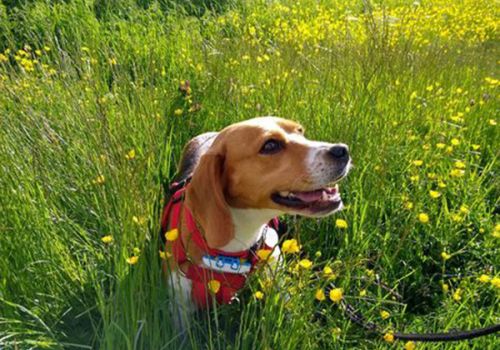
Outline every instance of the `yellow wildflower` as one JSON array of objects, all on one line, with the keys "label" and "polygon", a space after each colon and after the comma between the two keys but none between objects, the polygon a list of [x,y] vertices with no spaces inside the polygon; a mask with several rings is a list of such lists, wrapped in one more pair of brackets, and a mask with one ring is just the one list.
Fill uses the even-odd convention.
[{"label": "yellow wildflower", "polygon": [[462,161],[456,161],[454,164],[455,168],[460,169],[465,169],[466,166],[464,162]]},{"label": "yellow wildflower", "polygon": [[325,277],[332,276],[334,274],[332,268],[328,266],[325,266],[323,269],[323,274]]},{"label": "yellow wildflower", "polygon": [[414,175],[410,177],[410,181],[415,182],[417,182],[419,179],[419,175]]},{"label": "yellow wildflower", "polygon": [[281,249],[283,253],[297,253],[300,251],[300,247],[296,239],[290,239],[284,241]]},{"label": "yellow wildflower", "polygon": [[341,333],[341,329],[338,327],[336,327],[332,329],[332,334],[335,336],[339,336]]},{"label": "yellow wildflower", "polygon": [[436,146],[436,148],[441,149],[445,148],[446,145],[443,143],[437,143]]},{"label": "yellow wildflower", "polygon": [[471,146],[474,151],[476,151],[480,149],[480,145],[476,144],[472,144]]},{"label": "yellow wildflower", "polygon": [[179,108],[174,111],[174,115],[179,116],[183,114],[183,110]]},{"label": "yellow wildflower", "polygon": [[105,179],[104,175],[98,175],[94,181],[93,179],[93,183],[96,184],[100,184],[98,185],[104,184],[105,180]]},{"label": "yellow wildflower", "polygon": [[255,299],[260,300],[262,300],[264,297],[264,293],[261,291],[256,291],[254,294]]},{"label": "yellow wildflower", "polygon": [[414,206],[415,205],[411,202],[405,202],[404,205],[405,208],[409,210],[413,208]]},{"label": "yellow wildflower", "polygon": [[459,300],[460,302],[461,298],[462,290],[459,288],[457,288],[454,293],[452,297],[453,297],[454,300],[458,302]]},{"label": "yellow wildflower", "polygon": [[323,290],[322,289],[318,289],[315,294],[315,299],[319,301],[324,301],[326,298]]},{"label": "yellow wildflower", "polygon": [[429,216],[425,213],[422,213],[418,214],[418,219],[421,223],[425,224],[429,222]]},{"label": "yellow wildflower", "polygon": [[456,138],[452,138],[451,140],[451,144],[454,146],[458,146],[460,144],[460,140]]},{"label": "yellow wildflower", "polygon": [[162,251],[160,249],[159,253],[159,257],[163,260],[165,260],[171,257],[173,255],[170,252]]},{"label": "yellow wildflower", "polygon": [[443,181],[439,181],[438,183],[438,187],[441,188],[446,188],[447,186]]},{"label": "yellow wildflower", "polygon": [[112,242],[113,241],[113,237],[110,235],[106,235],[101,238],[101,241],[106,244],[108,244]]},{"label": "yellow wildflower", "polygon": [[300,260],[298,264],[299,264],[299,266],[305,269],[310,269],[312,267],[313,263],[308,259],[304,259]]},{"label": "yellow wildflower", "polygon": [[445,283],[442,283],[442,289],[443,293],[448,293],[449,289],[449,285]]},{"label": "yellow wildflower", "polygon": [[490,119],[489,122],[490,125],[494,126],[498,125],[497,124],[496,120],[492,119]]},{"label": "yellow wildflower", "polygon": [[383,337],[385,341],[389,343],[393,343],[395,338],[394,339],[394,335],[393,332],[388,332],[383,336],[385,337]]},{"label": "yellow wildflower", "polygon": [[465,173],[464,170],[458,169],[453,169],[452,171],[451,169],[450,175],[453,177],[460,177],[464,176]]},{"label": "yellow wildflower", "polygon": [[131,160],[135,158],[136,154],[135,150],[133,149],[131,149],[125,156],[126,159]]},{"label": "yellow wildflower", "polygon": [[133,216],[132,219],[133,222],[138,225],[141,225],[145,223],[145,219],[146,218],[142,217]]},{"label": "yellow wildflower", "polygon": [[272,252],[272,250],[268,249],[258,249],[256,253],[260,260],[269,260],[270,256]]},{"label": "yellow wildflower", "polygon": [[491,281],[491,277],[485,274],[483,274],[477,279],[482,283],[487,283]]},{"label": "yellow wildflower", "polygon": [[385,320],[386,319],[390,317],[390,313],[388,311],[384,310],[383,309],[380,313],[381,318]]},{"label": "yellow wildflower", "polygon": [[500,279],[499,277],[495,277],[490,280],[492,281],[490,281],[493,286],[497,288],[500,288]]},{"label": "yellow wildflower", "polygon": [[418,166],[422,166],[423,165],[423,161],[421,160],[415,160],[411,163],[414,165],[418,167]]},{"label": "yellow wildflower", "polygon": [[361,297],[363,297],[367,295],[367,291],[365,289],[361,289],[363,290],[360,290],[359,295]]},{"label": "yellow wildflower", "polygon": [[345,229],[349,226],[348,225],[347,221],[346,221],[342,219],[337,219],[335,223],[336,227],[340,229]]},{"label": "yellow wildflower", "polygon": [[459,211],[463,214],[467,214],[471,211],[470,210],[467,205],[461,205],[459,209]]},{"label": "yellow wildflower", "polygon": [[8,57],[3,54],[0,53],[0,62],[6,62],[8,61]]},{"label": "yellow wildflower", "polygon": [[451,257],[451,255],[445,252],[441,252],[441,258],[445,261],[450,259]]},{"label": "yellow wildflower", "polygon": [[406,342],[404,346],[404,350],[415,350],[416,346],[415,342],[411,341],[407,341],[409,342]]},{"label": "yellow wildflower", "polygon": [[431,190],[429,192],[431,198],[435,199],[441,196],[441,193],[437,191]]},{"label": "yellow wildflower", "polygon": [[133,265],[137,263],[139,258],[138,256],[132,256],[128,258],[126,259],[128,260],[126,260],[128,264]]},{"label": "yellow wildflower", "polygon": [[331,290],[330,289],[329,296],[330,300],[336,303],[338,303],[342,300],[343,296],[343,290],[340,288],[335,288]]},{"label": "yellow wildflower", "polygon": [[208,289],[211,293],[215,294],[220,290],[221,284],[218,280],[211,280],[207,283]]},{"label": "yellow wildflower", "polygon": [[170,230],[165,233],[165,237],[167,241],[174,241],[178,238],[179,234],[179,232],[177,228],[175,228]]}]

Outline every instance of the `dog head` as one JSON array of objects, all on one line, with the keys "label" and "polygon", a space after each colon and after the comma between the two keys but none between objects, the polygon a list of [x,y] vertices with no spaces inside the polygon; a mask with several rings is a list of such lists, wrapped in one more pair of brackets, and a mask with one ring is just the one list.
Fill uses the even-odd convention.
[{"label": "dog head", "polygon": [[262,117],[248,120],[231,125],[220,132],[207,152],[201,158],[193,174],[192,180],[187,190],[186,203],[205,231],[208,245],[214,247],[222,246],[230,240],[234,234],[230,208],[268,210],[314,217],[326,216],[340,209],[342,205],[337,183],[347,174],[351,166],[351,161],[348,148],[345,144],[313,141],[306,139],[301,125],[292,121],[274,117]]}]

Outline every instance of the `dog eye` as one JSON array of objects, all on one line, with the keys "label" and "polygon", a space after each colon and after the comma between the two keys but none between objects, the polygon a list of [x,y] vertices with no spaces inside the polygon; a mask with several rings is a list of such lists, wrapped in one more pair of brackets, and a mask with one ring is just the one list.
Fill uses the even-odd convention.
[{"label": "dog eye", "polygon": [[259,153],[268,155],[270,154],[274,154],[280,151],[283,147],[282,143],[279,141],[274,139],[270,139],[265,142],[261,148],[259,152]]}]

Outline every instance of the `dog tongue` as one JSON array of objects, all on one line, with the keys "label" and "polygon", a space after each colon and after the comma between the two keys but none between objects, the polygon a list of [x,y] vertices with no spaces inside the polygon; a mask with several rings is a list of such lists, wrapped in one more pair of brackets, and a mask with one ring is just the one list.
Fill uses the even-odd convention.
[{"label": "dog tongue", "polygon": [[294,192],[295,197],[296,197],[305,202],[311,202],[319,200],[322,198],[323,190],[324,189],[319,189],[319,190],[304,192]]}]

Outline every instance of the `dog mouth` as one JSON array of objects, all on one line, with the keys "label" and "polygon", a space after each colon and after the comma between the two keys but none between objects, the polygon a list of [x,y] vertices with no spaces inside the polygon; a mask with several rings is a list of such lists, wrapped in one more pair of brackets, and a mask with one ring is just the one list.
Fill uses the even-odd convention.
[{"label": "dog mouth", "polygon": [[334,186],[321,188],[309,191],[280,191],[272,194],[271,199],[276,203],[293,211],[304,212],[314,215],[330,213],[341,208],[342,202],[338,186],[336,183]]}]

